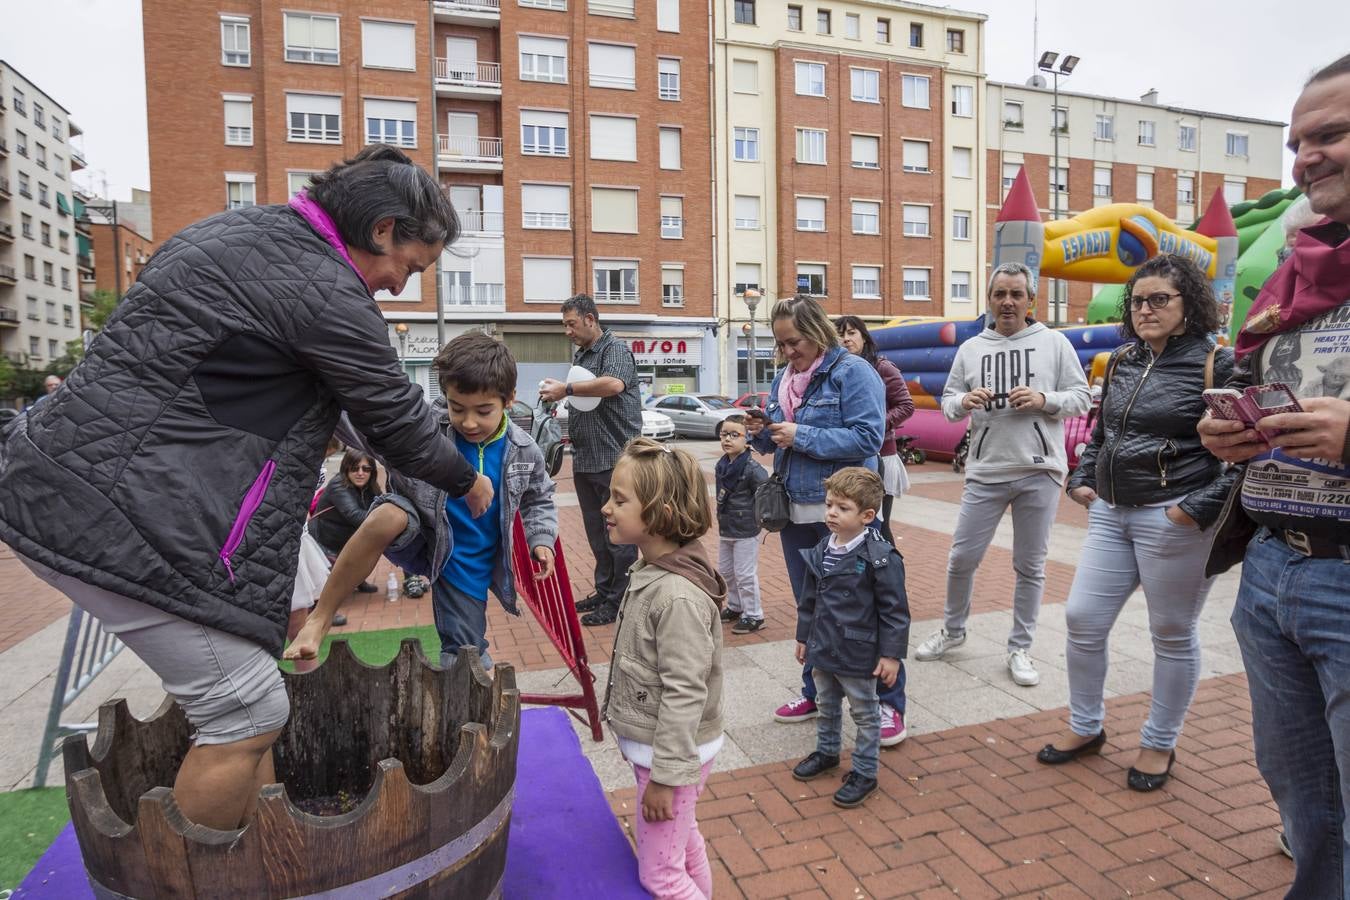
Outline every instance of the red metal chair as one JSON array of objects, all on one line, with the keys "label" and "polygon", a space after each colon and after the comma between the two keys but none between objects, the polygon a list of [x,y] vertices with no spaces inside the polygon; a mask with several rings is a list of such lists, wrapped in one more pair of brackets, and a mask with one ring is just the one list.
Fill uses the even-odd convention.
[{"label": "red metal chair", "polygon": [[[595,691],[595,677],[589,667],[583,635],[574,603],[560,538],[554,542],[555,568],[551,577],[542,581],[535,581],[535,563],[530,554],[521,519],[517,516],[513,525],[513,567],[516,589],[547,634],[581,688],[580,694],[521,694],[521,703],[537,705],[554,705],[564,707],[579,720],[587,723],[596,742],[603,741],[599,707]],[[576,712],[578,708],[586,713],[584,719]]]}]

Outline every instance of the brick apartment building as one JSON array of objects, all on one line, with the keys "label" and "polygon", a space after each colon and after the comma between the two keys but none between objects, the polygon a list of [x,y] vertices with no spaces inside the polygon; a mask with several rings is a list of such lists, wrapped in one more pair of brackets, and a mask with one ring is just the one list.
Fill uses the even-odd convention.
[{"label": "brick apartment building", "polygon": [[732,326],[726,339],[726,381],[744,390],[748,385],[749,311],[742,298],[750,286],[763,293],[755,337],[757,387],[766,387],[773,370],[767,312],[774,301],[800,292],[819,297],[831,316],[850,312],[879,323],[899,315],[960,315],[963,304],[973,308],[971,286],[982,266],[984,233],[972,218],[986,204],[979,169],[984,153],[979,103],[983,102],[984,15],[896,0],[788,3],[745,0],[720,0],[715,4],[718,184],[721,308]]},{"label": "brick apartment building", "polygon": [[83,266],[70,176],[85,166],[83,156],[70,140],[82,133],[65,108],[6,62],[0,59],[0,350],[12,364],[40,370],[66,354],[68,343],[79,338],[81,325],[78,279]]},{"label": "brick apartment building", "polygon": [[[1059,132],[1059,218],[1066,218],[1099,205],[1136,202],[1151,206],[1186,228],[1199,220],[1219,187],[1230,207],[1282,186],[1283,123],[1161,105],[1154,90],[1133,101],[1060,91],[1057,110],[1051,89],[989,82],[985,110],[987,134],[986,195],[988,199],[984,225],[989,249],[999,206],[1020,169],[1024,165],[1046,222],[1054,219],[1054,137]],[[1059,322],[1069,324],[1084,322],[1087,305],[1101,285],[1047,279],[1041,286],[1038,316],[1048,322],[1055,321],[1054,297],[1060,292]]]},{"label": "brick apartment building", "polygon": [[[397,298],[380,296],[392,337],[415,379],[435,390],[428,366],[438,347],[436,297],[444,304],[447,337],[467,327],[487,327],[512,345],[521,363],[522,396],[571,355],[559,325],[558,301],[582,289],[596,295],[607,323],[639,350],[640,368],[650,381],[703,389],[715,386],[710,108],[707,5],[687,0],[309,0],[300,7],[271,0],[242,0],[226,5],[202,0],[143,0],[153,214],[158,239],[229,206],[283,202],[315,172],[375,141],[396,144],[446,184],[465,224],[465,237],[442,257],[439,273],[427,273]],[[400,321],[410,326],[400,341],[391,327]]]}]

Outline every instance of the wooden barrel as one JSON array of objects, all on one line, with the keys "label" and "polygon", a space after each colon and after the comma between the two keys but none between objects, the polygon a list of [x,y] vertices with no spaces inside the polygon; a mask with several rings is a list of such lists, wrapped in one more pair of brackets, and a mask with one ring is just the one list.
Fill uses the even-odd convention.
[{"label": "wooden barrel", "polygon": [[[245,828],[225,832],[189,823],[178,809],[169,788],[190,742],[190,728],[180,709],[169,700],[146,722],[134,718],[122,699],[103,705],[92,751],[83,736],[69,737],[63,746],[69,806],[91,885],[99,898],[306,898],[490,898],[499,896],[514,788],[520,709],[512,666],[497,665],[491,678],[483,672],[476,652],[462,652],[449,670],[428,664],[416,640],[408,639],[388,666],[370,666],[355,658],[345,641],[335,641],[325,663],[309,673],[285,676],[292,703],[291,717],[274,749],[278,783],[262,788],[257,814]],[[304,807],[334,810],[333,814],[313,814]]]}]

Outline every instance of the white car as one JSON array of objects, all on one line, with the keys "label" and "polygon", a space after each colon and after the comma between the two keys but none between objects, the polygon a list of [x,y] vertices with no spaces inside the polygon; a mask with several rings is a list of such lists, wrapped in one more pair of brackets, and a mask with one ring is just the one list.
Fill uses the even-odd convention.
[{"label": "white car", "polygon": [[[649,409],[642,409],[643,422],[641,434],[646,437],[661,441],[665,441],[673,439],[675,435],[674,423],[669,416]],[[564,437],[568,438],[569,405],[564,401],[556,409],[555,415],[560,425]]]}]

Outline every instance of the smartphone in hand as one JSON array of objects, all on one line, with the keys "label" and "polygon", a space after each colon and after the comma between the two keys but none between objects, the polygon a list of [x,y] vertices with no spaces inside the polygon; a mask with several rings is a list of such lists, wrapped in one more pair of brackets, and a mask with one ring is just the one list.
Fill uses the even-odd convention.
[{"label": "smartphone in hand", "polygon": [[1267,416],[1290,412],[1303,412],[1302,408],[1292,390],[1284,382],[1251,386],[1240,392],[1233,389],[1212,389],[1204,391],[1203,399],[1215,417],[1240,421],[1257,432],[1267,441],[1281,433],[1280,429],[1264,430],[1257,428],[1256,423]]}]

